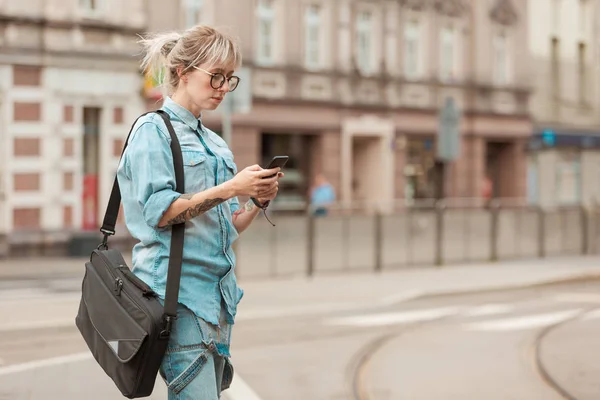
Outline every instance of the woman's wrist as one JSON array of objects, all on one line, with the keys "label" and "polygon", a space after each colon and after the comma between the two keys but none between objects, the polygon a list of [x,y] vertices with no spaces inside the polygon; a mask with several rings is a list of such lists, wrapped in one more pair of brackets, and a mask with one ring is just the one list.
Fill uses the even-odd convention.
[{"label": "woman's wrist", "polygon": [[264,207],[269,200],[258,198],[251,198],[251,201],[253,201],[255,205],[259,208],[264,208]]},{"label": "woman's wrist", "polygon": [[222,188],[225,193],[225,198],[230,199],[238,196],[238,193],[232,180],[229,180],[221,184]]}]

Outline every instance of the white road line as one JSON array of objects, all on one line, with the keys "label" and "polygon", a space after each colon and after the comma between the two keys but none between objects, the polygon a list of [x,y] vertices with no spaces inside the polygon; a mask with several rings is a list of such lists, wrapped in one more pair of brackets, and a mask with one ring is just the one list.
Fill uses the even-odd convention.
[{"label": "white road line", "polygon": [[261,400],[257,393],[244,381],[236,373],[231,384],[230,388],[224,392],[229,400]]},{"label": "white road line", "polygon": [[595,310],[585,314],[585,316],[581,319],[586,321],[591,320],[599,319],[600,317],[600,310]]},{"label": "white road line", "polygon": [[320,303],[306,305],[281,308],[265,309],[251,309],[246,311],[242,307],[236,317],[236,320],[247,320],[276,318],[292,316],[328,314],[333,312],[348,311],[356,311],[382,308],[391,306],[417,298],[425,292],[414,290],[400,293],[360,303],[356,302],[342,302]]},{"label": "white road line", "polygon": [[6,366],[0,368],[0,376],[8,375],[51,366],[55,366],[63,364],[78,362],[90,359],[93,359],[91,353],[87,352],[84,353],[80,353],[53,358],[33,361],[25,363]]},{"label": "white road line", "polygon": [[293,316],[317,314],[324,314],[337,311],[347,311],[365,308],[365,306],[355,303],[321,303],[312,305],[267,309],[252,309],[246,310],[240,309],[238,314],[236,316],[236,321],[260,319],[277,318]]},{"label": "white road line", "polygon": [[477,331],[510,331],[536,328],[546,326],[560,322],[577,315],[582,310],[578,309],[566,311],[542,314],[530,315],[520,317],[501,319],[483,322],[467,324],[463,326],[466,330]]},{"label": "white road line", "polygon": [[568,303],[593,303],[595,304],[600,303],[600,294],[592,293],[562,293],[564,294],[559,294],[553,297],[553,301]]},{"label": "white road line", "polygon": [[439,308],[401,312],[374,314],[360,316],[348,317],[334,318],[325,322],[325,324],[330,325],[359,326],[363,327],[372,326],[382,326],[414,322],[433,320],[456,314],[460,311],[460,307],[447,307],[445,308]]},{"label": "white road line", "polygon": [[13,303],[23,304],[28,302],[31,303],[38,303],[42,301],[50,303],[69,303],[78,304],[81,298],[81,294],[69,293],[41,293],[38,295],[27,296],[25,297],[17,296],[13,297],[12,294],[0,294],[0,305],[5,305]]},{"label": "white road line", "polygon": [[378,300],[379,305],[384,306],[390,306],[407,301],[411,300],[423,295],[424,291],[413,290],[415,291],[410,291],[402,293],[392,295],[384,297]]},{"label": "white road line", "polygon": [[488,304],[480,306],[467,309],[460,314],[467,317],[477,317],[494,315],[505,314],[510,312],[515,309],[515,305],[503,304]]},{"label": "white road line", "polygon": [[21,322],[17,323],[11,323],[1,326],[0,327],[0,332],[8,332],[22,330],[29,330],[51,328],[75,327],[75,317],[71,317],[73,318],[65,319],[49,320]]},{"label": "white road line", "polygon": [[[93,360],[92,354],[88,352],[83,352],[65,356],[47,359],[12,365],[4,367],[0,367],[0,377],[13,374],[30,371],[36,369],[56,366],[89,360]],[[239,374],[236,373],[229,389],[224,392],[229,400],[262,400],[250,387],[246,382],[239,377]],[[0,358],[0,365],[3,363]]]}]

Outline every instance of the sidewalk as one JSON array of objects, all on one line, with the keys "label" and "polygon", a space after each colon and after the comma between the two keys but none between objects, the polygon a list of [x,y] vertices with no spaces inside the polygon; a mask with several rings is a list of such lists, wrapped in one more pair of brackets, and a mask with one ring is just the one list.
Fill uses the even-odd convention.
[{"label": "sidewalk", "polygon": [[[245,292],[237,317],[238,321],[254,320],[297,315],[316,315],[340,311],[376,309],[421,296],[512,288],[566,281],[600,278],[600,256],[588,257],[566,257],[536,260],[450,266],[440,268],[424,267],[377,273],[341,273],[311,278],[303,278],[239,282]],[[37,281],[27,282],[22,279],[55,279],[60,275],[71,281],[80,280],[82,260],[54,261],[32,260],[0,260],[0,281],[7,289],[0,298],[0,332],[15,335],[25,332],[35,332],[36,328],[66,328],[65,333],[72,329],[80,298],[75,284],[69,292],[46,292],[30,299],[11,298],[11,289],[17,280],[21,280],[17,286],[29,284],[35,285]],[[65,398],[116,399],[120,397],[108,379],[91,359],[82,340],[76,335],[76,340],[65,349],[64,357],[51,358],[37,355],[42,360],[0,367],[0,387],[9,397],[28,392],[29,399],[61,399]],[[239,392],[231,391],[224,397],[233,400],[250,400],[238,374],[237,384],[243,385]],[[157,383],[157,390],[150,399],[162,399],[166,398],[164,385]],[[84,386],[72,382],[87,382]],[[17,306],[20,313],[14,312]]]},{"label": "sidewalk", "polygon": [[[422,296],[426,296],[512,288],[571,280],[600,278],[600,256],[577,256],[492,263],[434,267],[406,268],[378,273],[370,272],[343,272],[317,276],[312,278],[302,277],[283,279],[243,280],[239,282],[245,294],[240,305],[238,319],[274,318],[285,315],[322,313],[332,311],[385,306]],[[72,281],[70,300],[60,299],[61,307],[52,310],[59,315],[48,315],[55,321],[63,319],[71,323],[77,303],[79,282],[81,278],[84,259],[52,260],[19,260],[0,260],[0,282],[11,288],[11,281],[21,280],[20,285],[24,284],[23,279],[60,279],[64,277]],[[4,310],[0,302],[0,318]]]},{"label": "sidewalk", "polygon": [[513,288],[575,280],[600,278],[600,256],[578,257],[580,256],[504,262],[434,267],[407,268],[379,273],[342,273],[310,278],[301,278],[282,280],[240,282],[241,287],[246,291],[240,307],[240,319],[277,316],[277,310],[287,313],[327,312],[338,307],[342,309],[348,308],[385,306],[419,297]]},{"label": "sidewalk", "polygon": [[33,257],[31,258],[18,258],[0,259],[0,281],[5,280],[49,279],[54,279],[66,277],[83,277],[85,263],[89,261],[89,257],[77,258],[56,258],[52,257],[44,258]]}]

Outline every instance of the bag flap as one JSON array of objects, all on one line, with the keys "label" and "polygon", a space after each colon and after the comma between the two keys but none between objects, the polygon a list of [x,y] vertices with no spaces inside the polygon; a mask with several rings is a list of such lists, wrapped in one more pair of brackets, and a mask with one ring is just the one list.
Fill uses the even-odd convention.
[{"label": "bag flap", "polygon": [[83,298],[93,327],[103,340],[111,349],[120,362],[125,363],[131,360],[137,353],[148,334],[133,317],[129,314],[127,310],[139,309],[137,305],[123,292],[119,290],[118,280],[115,280],[115,286],[111,288],[107,286],[91,263],[86,263],[86,272],[82,288]]}]

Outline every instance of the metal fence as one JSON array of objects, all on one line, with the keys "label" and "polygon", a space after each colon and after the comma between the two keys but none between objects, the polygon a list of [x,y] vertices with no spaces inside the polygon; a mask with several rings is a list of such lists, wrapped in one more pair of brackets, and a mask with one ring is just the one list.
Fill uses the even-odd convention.
[{"label": "metal fence", "polygon": [[397,206],[386,214],[336,207],[325,218],[274,212],[271,219],[275,222],[276,228],[264,221],[257,220],[241,237],[235,246],[238,259],[237,274],[242,279],[265,277],[279,277],[349,271],[386,270],[432,265],[439,266],[453,264],[596,253],[600,248],[600,220],[597,206],[592,209],[579,206],[546,209],[524,205],[518,201],[498,200],[486,205],[477,202],[439,201]]}]

